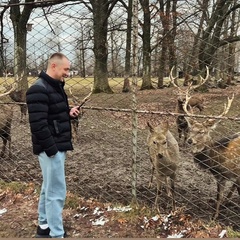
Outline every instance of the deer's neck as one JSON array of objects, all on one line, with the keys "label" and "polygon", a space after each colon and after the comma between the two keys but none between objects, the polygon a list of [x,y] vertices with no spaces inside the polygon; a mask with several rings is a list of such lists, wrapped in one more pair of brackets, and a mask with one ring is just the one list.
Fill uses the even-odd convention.
[{"label": "deer's neck", "polygon": [[213,143],[209,143],[209,144],[205,146],[205,148],[201,151],[194,154],[194,160],[200,167],[204,169],[208,169],[212,166],[211,153],[211,149],[213,145]]},{"label": "deer's neck", "polygon": [[24,101],[23,100],[23,92],[21,91],[15,91],[9,94],[9,95],[13,101],[18,102]]}]

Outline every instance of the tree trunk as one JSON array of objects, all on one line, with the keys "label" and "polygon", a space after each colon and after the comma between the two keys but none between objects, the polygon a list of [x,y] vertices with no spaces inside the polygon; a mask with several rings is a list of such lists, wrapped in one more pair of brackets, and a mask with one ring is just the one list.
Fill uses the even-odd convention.
[{"label": "tree trunk", "polygon": [[[170,23],[170,0],[167,0],[167,2],[166,4],[163,0],[159,0],[160,8],[160,18],[162,23],[163,29],[163,33],[162,48],[159,61],[158,80],[158,88],[163,88],[163,81],[165,73],[165,68],[167,60],[167,54],[169,41],[169,37],[168,35],[170,27],[169,25]],[[164,11],[164,7],[166,6],[166,11]]]},{"label": "tree trunk", "polygon": [[28,87],[28,82],[27,78],[28,74],[26,68],[26,40],[27,32],[26,27],[23,26],[22,27],[20,23],[17,28],[14,29],[14,76],[18,86],[17,89],[18,91],[22,91],[23,97],[22,99],[24,102],[25,98],[25,93]]},{"label": "tree trunk", "polygon": [[8,39],[7,39],[4,37],[3,28],[4,27],[3,22],[3,18],[5,13],[8,8],[8,6],[7,6],[5,7],[4,7],[0,14],[0,25],[1,23],[0,30],[0,40],[1,38],[0,47],[0,77],[3,77],[3,74],[4,72],[7,73],[7,69],[6,56],[6,51],[4,55],[4,44],[8,43]]},{"label": "tree trunk", "polygon": [[[235,58],[234,54],[236,51],[236,43],[230,43],[228,48],[228,52],[229,56],[228,57],[229,61],[227,61],[227,65],[228,69],[227,68],[228,75],[227,84],[228,86],[232,84],[232,82],[234,79],[234,74]],[[235,10],[232,14],[232,15],[230,18],[230,37],[235,37],[233,36],[237,35],[238,25],[239,23],[237,22],[238,18],[236,15],[236,11]],[[237,4],[237,0],[235,0],[234,3],[235,6]]]},{"label": "tree trunk", "polygon": [[89,2],[91,2],[93,9],[94,34],[94,53],[95,57],[94,76],[94,80],[93,93],[99,93],[103,92],[108,93],[113,93],[113,92],[109,85],[108,78],[107,60],[108,58],[107,36],[108,18],[108,7],[109,5],[106,0],[99,0],[97,1],[93,0]]},{"label": "tree trunk", "polygon": [[127,21],[127,26],[126,43],[126,48],[125,61],[125,65],[124,82],[122,92],[130,92],[131,90],[129,76],[130,78],[131,64],[131,43],[132,25],[132,0],[129,0],[128,3],[128,8],[127,12],[128,16]]},{"label": "tree trunk", "polygon": [[169,45],[168,43],[169,49],[169,69],[172,69],[172,67],[177,65],[176,53],[175,40],[177,32],[177,13],[176,9],[177,1],[173,1],[172,10],[172,30],[170,34],[169,35]]},{"label": "tree trunk", "polygon": [[23,9],[18,5],[17,4],[21,1],[17,0],[12,0],[9,2],[16,5],[11,6],[10,9],[10,18],[12,22],[13,26],[14,34],[14,74],[15,80],[17,83],[17,88],[16,90],[21,92],[22,94],[22,101],[25,101],[25,93],[28,87],[27,73],[26,68],[26,42],[27,30],[26,26],[30,16],[32,10],[32,6],[29,4],[30,5],[25,5]]},{"label": "tree trunk", "polygon": [[228,8],[231,3],[231,1],[221,0],[219,0],[216,7],[214,12],[213,12],[211,17],[207,24],[208,24],[207,28],[204,30],[202,35],[201,42],[199,50],[199,57],[198,55],[199,66],[200,70],[204,69],[205,67],[210,65],[213,59],[213,57],[216,51],[219,47],[221,32],[224,21],[226,17],[226,13],[228,10]]},{"label": "tree trunk", "polygon": [[189,61],[190,62],[187,62],[185,70],[185,74],[189,74],[191,71],[193,69],[200,68],[196,65],[198,65],[198,60],[197,62],[199,51],[199,42],[203,27],[204,21],[207,21],[207,17],[206,15],[209,5],[209,0],[203,0],[202,4],[201,5],[202,13],[197,33],[194,37],[194,40],[190,56]]},{"label": "tree trunk", "polygon": [[153,85],[152,87],[151,76],[151,57],[150,32],[151,28],[150,15],[149,4],[149,0],[140,0],[141,5],[142,5],[144,17],[143,28],[143,33],[142,37],[143,43],[143,76],[142,81],[141,90],[152,89],[154,89]]},{"label": "tree trunk", "polygon": [[[231,1],[221,0],[219,0],[216,4],[216,5],[208,22],[207,23],[207,27],[203,32],[201,39],[201,43],[199,48],[199,52],[198,59],[200,72],[202,73],[202,77],[206,66],[210,66],[212,64],[214,56],[217,50],[219,49],[220,45],[222,30],[225,19],[226,20],[228,9],[229,11],[229,6],[231,5]],[[206,83],[202,85],[197,89],[196,90],[203,92],[209,91],[208,90],[208,80]]]},{"label": "tree trunk", "polygon": [[[159,61],[158,76],[158,87],[159,89],[163,88],[164,83],[163,83],[165,68],[165,64],[167,56],[167,43],[166,39],[163,39],[162,43],[162,47]],[[163,32],[165,32],[164,30]]]}]

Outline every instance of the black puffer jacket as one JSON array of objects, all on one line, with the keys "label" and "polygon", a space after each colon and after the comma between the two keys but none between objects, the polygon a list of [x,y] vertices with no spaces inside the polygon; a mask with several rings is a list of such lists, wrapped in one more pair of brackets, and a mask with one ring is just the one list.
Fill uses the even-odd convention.
[{"label": "black puffer jacket", "polygon": [[44,151],[49,156],[55,155],[58,151],[62,151],[73,150],[71,139],[71,128],[69,112],[69,107],[67,97],[64,90],[64,82],[61,82],[52,78],[42,71],[39,76],[39,78],[28,90],[26,94],[26,99],[28,110],[29,116],[29,120],[32,136],[33,149],[33,153],[37,155]]}]

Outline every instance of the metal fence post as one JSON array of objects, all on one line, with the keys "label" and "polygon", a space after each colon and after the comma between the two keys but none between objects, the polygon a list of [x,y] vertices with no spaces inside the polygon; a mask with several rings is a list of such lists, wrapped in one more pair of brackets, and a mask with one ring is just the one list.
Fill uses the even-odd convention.
[{"label": "metal fence post", "polygon": [[138,0],[133,0],[133,35],[132,40],[133,38],[132,45],[132,54],[133,58],[132,75],[132,141],[133,145],[132,166],[132,191],[133,201],[137,201],[136,185],[137,179],[137,111],[136,113],[137,107],[137,99],[136,95],[137,89],[137,47],[138,27]]}]

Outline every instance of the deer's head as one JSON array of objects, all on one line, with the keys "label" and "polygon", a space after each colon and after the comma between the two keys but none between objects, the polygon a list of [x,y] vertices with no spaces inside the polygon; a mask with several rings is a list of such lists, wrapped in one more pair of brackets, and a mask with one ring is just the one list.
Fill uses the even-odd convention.
[{"label": "deer's head", "polygon": [[155,127],[153,127],[149,122],[147,123],[149,131],[148,140],[148,146],[151,157],[152,158],[158,157],[161,158],[168,155],[167,152],[169,146],[168,145],[168,140],[167,136],[168,130],[169,127],[168,122],[164,122],[161,124]]},{"label": "deer's head", "polygon": [[192,152],[194,153],[201,152],[205,147],[211,143],[212,139],[210,134],[216,127],[221,120],[221,117],[225,116],[228,112],[231,106],[232,102],[234,98],[233,94],[232,98],[228,98],[227,104],[224,104],[224,109],[222,113],[216,118],[210,118],[201,122],[192,116],[192,112],[188,111],[188,107],[187,107],[189,99],[192,98],[187,95],[186,93],[186,100],[183,107],[185,112],[187,113],[188,117],[186,117],[189,127],[189,135],[187,141],[187,142],[191,147]]}]

